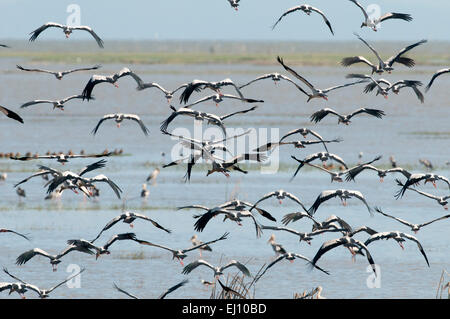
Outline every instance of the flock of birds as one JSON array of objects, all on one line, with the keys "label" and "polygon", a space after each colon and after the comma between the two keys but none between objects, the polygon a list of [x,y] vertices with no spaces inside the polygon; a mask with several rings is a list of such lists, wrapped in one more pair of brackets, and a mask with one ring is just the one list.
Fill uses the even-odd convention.
[{"label": "flock of birds", "polygon": [[[287,133],[279,140],[262,145],[250,152],[234,155],[226,146],[226,142],[247,135],[248,131],[238,135],[228,136],[225,124],[228,118],[259,110],[257,105],[224,115],[218,115],[192,109],[209,100],[217,105],[228,98],[252,104],[265,102],[260,99],[245,97],[245,88],[261,80],[286,81],[293,85],[301,97],[305,94],[307,103],[314,99],[328,100],[328,94],[336,90],[365,83],[364,93],[374,92],[388,99],[389,91],[398,94],[404,88],[411,88],[420,101],[424,103],[424,94],[420,91],[421,81],[413,80],[402,80],[394,83],[374,76],[394,72],[394,65],[401,64],[412,69],[416,62],[403,55],[428,41],[422,40],[404,48],[387,60],[383,60],[377,50],[359,35],[354,34],[373,53],[378,61],[374,63],[362,56],[346,57],[340,62],[345,68],[357,63],[367,64],[370,74],[350,74],[346,77],[356,81],[320,89],[288,65],[281,56],[276,59],[280,67],[289,73],[292,78],[276,72],[260,76],[240,86],[229,78],[214,82],[196,79],[169,91],[157,83],[147,82],[127,67],[112,75],[92,75],[81,93],[57,100],[35,100],[22,104],[21,109],[40,104],[50,104],[55,109],[64,110],[65,104],[73,100],[89,101],[94,99],[93,92],[97,85],[106,83],[117,86],[118,80],[128,75],[135,80],[139,91],[155,88],[163,93],[169,104],[170,112],[159,128],[163,135],[179,141],[184,148],[191,150],[190,154],[163,166],[164,168],[187,163],[186,182],[190,180],[193,167],[201,159],[212,164],[206,174],[221,173],[228,177],[232,172],[249,173],[238,165],[246,161],[263,162],[269,158],[271,150],[284,145],[292,145],[296,148],[304,148],[312,144],[323,144],[323,151],[309,155],[302,159],[291,156],[298,166],[291,179],[295,179],[305,165],[326,172],[333,182],[353,181],[364,171],[375,171],[382,182],[387,174],[400,173],[406,180],[395,179],[399,189],[395,196],[399,199],[409,190],[434,200],[447,211],[450,195],[440,196],[427,193],[417,188],[420,183],[444,183],[450,191],[450,181],[446,177],[431,173],[412,173],[400,167],[384,169],[373,166],[382,156],[350,168],[341,157],[328,151],[328,143],[341,143],[342,139],[326,140],[317,132],[308,128],[297,128]],[[197,209],[203,212],[195,216],[194,230],[201,233],[215,216],[220,216],[241,226],[244,219],[251,219],[257,237],[261,237],[263,230],[289,233],[308,243],[326,233],[335,233],[337,238],[324,242],[312,258],[288,251],[271,236],[269,242],[277,256],[253,280],[258,281],[269,269],[282,260],[302,259],[313,268],[330,276],[330,271],[321,268],[318,264],[325,254],[335,248],[343,246],[348,249],[354,259],[357,254],[365,257],[376,275],[375,261],[368,247],[375,241],[393,239],[404,249],[403,243],[408,240],[415,243],[429,267],[429,260],[422,245],[415,236],[401,231],[376,231],[366,225],[354,229],[343,218],[333,215],[322,222],[314,216],[324,202],[337,198],[345,206],[348,200],[360,200],[371,215],[377,214],[396,221],[416,233],[424,227],[450,217],[446,215],[420,224],[416,224],[396,217],[370,205],[363,194],[359,190],[335,189],[322,191],[309,208],[294,194],[281,190],[270,192],[253,203],[236,199],[210,207],[199,204],[183,206],[177,209]],[[196,236],[191,237],[192,245],[185,249],[173,248],[138,238],[134,232],[115,234],[102,245],[96,243],[104,232],[120,222],[132,225],[137,220],[149,222],[158,230],[171,234],[171,230],[145,215],[129,211],[124,211],[103,227],[95,238],[89,240],[80,238],[67,240],[67,246],[54,255],[40,248],[34,248],[20,254],[15,261],[18,266],[26,264],[39,255],[47,258],[54,272],[67,254],[77,252],[98,257],[109,253],[116,241],[128,241],[168,251],[183,267],[182,273],[187,275],[199,267],[210,268],[217,281],[226,269],[234,267],[245,276],[252,276],[250,271],[243,262],[232,260],[221,266],[213,265],[202,258],[184,265],[183,261],[191,251],[211,251],[211,244],[228,239],[228,231],[219,237],[203,243]],[[19,186],[38,176],[46,178],[47,194],[60,194],[66,190],[84,194],[88,198],[95,197],[98,183],[106,183],[120,200],[122,191],[118,184],[103,174],[88,177],[89,173],[106,167],[106,159],[101,159],[75,172],[39,165],[37,172],[15,184],[19,195],[23,190]],[[216,126],[222,130],[223,138],[215,140],[197,140],[169,132],[169,125],[179,117],[191,117],[195,120]],[[350,114],[342,114],[330,108],[324,108],[313,113],[310,119],[312,123],[318,123],[328,116],[336,116],[339,123],[348,125],[358,116],[364,114],[380,119],[387,114],[382,110],[361,107]],[[41,289],[20,279],[4,268],[5,273],[16,281],[0,283],[0,291],[16,292],[23,298],[27,291],[34,291],[41,298],[46,298],[55,289],[61,286],[84,270],[49,289]],[[262,202],[275,197],[280,203],[287,198],[299,206],[299,211],[282,216],[282,226],[265,226],[257,219],[264,218],[272,222],[278,221],[271,213],[261,207]],[[88,26],[74,27],[50,22],[43,25],[31,33],[30,41],[35,41],[47,28],[61,28],[68,39],[73,30],[88,31],[101,49],[105,46],[103,40]],[[355,0],[349,0],[361,9],[364,15],[364,21],[361,26],[377,31],[379,23],[392,19],[412,21],[410,14],[397,13],[386,13],[378,19],[371,19],[363,6]],[[109,157],[112,153],[90,154],[59,154],[42,156],[9,157],[13,160],[53,159],[62,164],[81,158]],[[101,125],[108,120],[114,120],[119,128],[124,119],[136,122],[141,130],[147,136],[150,132],[137,114],[105,114],[93,129],[92,134],[97,134]],[[318,9],[305,4],[287,10],[274,24],[273,29],[287,16],[296,11],[302,11],[309,16],[314,12],[320,15],[333,35],[335,33],[325,13]],[[64,71],[52,71],[41,69],[32,69],[17,65],[18,69],[25,72],[40,72],[53,75],[59,80],[74,72],[99,70],[100,65]],[[285,226],[300,220],[312,222],[312,232],[304,233]],[[155,181],[161,170],[157,168],[147,179],[140,196],[148,197],[147,183]],[[24,124],[22,117],[10,109],[0,107],[1,111],[10,118]],[[438,77],[445,73],[450,73],[450,69],[444,69],[434,73],[426,88],[427,92]],[[160,298],[185,285],[186,279],[162,293]],[[286,141],[293,135],[310,136],[316,139],[308,140]],[[0,233],[12,233],[28,240],[27,236],[10,229],[0,229]],[[194,93],[212,92],[196,101],[190,102]],[[181,107],[177,108],[170,104],[178,91]],[[326,165],[327,161],[336,161],[340,166],[337,172]],[[240,0],[228,0],[231,6],[238,11]],[[365,241],[354,238],[358,233],[365,233],[369,236]],[[114,284],[116,289],[132,298],[137,297]],[[218,151],[232,155],[232,159],[225,159],[217,155]],[[225,88],[233,89],[235,95],[223,93]],[[221,288],[230,290],[219,280]],[[314,161],[321,161],[323,165],[315,165]]]}]

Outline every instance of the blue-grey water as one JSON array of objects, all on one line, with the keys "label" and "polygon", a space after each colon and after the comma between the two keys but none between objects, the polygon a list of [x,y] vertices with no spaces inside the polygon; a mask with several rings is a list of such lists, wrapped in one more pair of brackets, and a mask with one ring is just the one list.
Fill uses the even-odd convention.
[{"label": "blue-grey water", "polygon": [[[146,202],[139,198],[142,184],[153,169],[171,161],[170,154],[176,142],[159,132],[160,123],[171,113],[164,96],[155,89],[138,92],[131,77],[119,80],[119,89],[105,83],[94,88],[95,102],[70,101],[62,112],[44,104],[18,109],[22,103],[35,99],[60,98],[81,92],[91,73],[74,73],[59,81],[50,75],[20,72],[14,68],[17,63],[50,69],[68,69],[76,65],[32,63],[16,59],[2,59],[0,85],[1,105],[17,110],[25,121],[24,126],[2,117],[1,152],[40,153],[66,151],[93,153],[123,148],[124,155],[108,158],[107,167],[96,172],[107,175],[122,188],[127,208],[147,215],[173,231],[168,234],[143,221],[136,221],[133,229],[120,222],[102,235],[98,242],[103,244],[114,234],[132,231],[142,239],[176,248],[190,248],[190,238],[195,232],[193,215],[202,211],[176,211],[177,206],[196,204],[215,207],[233,196],[254,202],[267,193],[281,188],[296,195],[308,208],[323,190],[344,188],[362,191],[370,206],[379,206],[386,212],[415,223],[420,223],[442,216],[447,212],[434,201],[409,190],[400,201],[393,198],[396,191],[395,175],[388,176],[382,184],[375,173],[366,171],[351,183],[331,183],[328,174],[305,167],[293,182],[288,182],[296,167],[291,155],[301,158],[323,149],[320,144],[297,150],[286,146],[280,149],[280,170],[275,174],[261,174],[257,166],[250,166],[247,176],[234,171],[228,179],[222,174],[206,175],[206,166],[194,167],[191,183],[182,183],[185,167],[161,169],[156,185],[149,185],[150,195]],[[15,259],[24,251],[37,247],[54,254],[63,250],[69,238],[94,238],[109,220],[121,213],[122,203],[105,183],[100,185],[101,197],[95,202],[66,191],[60,200],[46,202],[44,181],[38,177],[22,185],[28,196],[20,201],[12,185],[38,170],[37,165],[42,164],[58,169],[75,171],[96,159],[74,159],[64,166],[50,160],[20,162],[0,158],[0,172],[7,172],[9,178],[1,184],[0,226],[28,234],[32,239],[31,243],[10,233],[0,235],[0,264],[24,280],[43,288],[49,288],[67,277],[66,267],[73,264],[87,268],[81,277],[81,288],[72,290],[63,285],[51,294],[51,298],[121,298],[126,297],[113,289],[113,283],[143,298],[155,298],[164,290],[187,277],[190,283],[171,294],[168,298],[209,298],[211,290],[201,285],[201,279],[213,280],[212,270],[200,266],[187,276],[181,273],[182,268],[169,252],[127,241],[115,243],[111,248],[111,254],[98,258],[74,252],[63,258],[55,273],[45,257],[35,257],[23,266],[15,266]],[[450,77],[441,76],[427,95],[424,105],[408,89],[386,99],[362,93],[362,85],[330,92],[328,102],[315,100],[309,103],[290,83],[273,84],[269,79],[245,88],[245,96],[263,99],[257,111],[226,120],[227,128],[279,128],[280,135],[292,129],[306,127],[316,130],[326,139],[342,137],[344,142],[329,145],[330,152],[340,155],[350,166],[358,163],[358,153],[363,151],[363,161],[383,154],[379,165],[387,166],[389,156],[394,155],[399,165],[415,172],[427,171],[417,160],[428,158],[435,167],[434,172],[449,177],[449,105],[448,90]],[[255,296],[259,298],[292,298],[294,293],[322,286],[324,296],[331,298],[434,298],[441,272],[450,266],[449,219],[426,226],[417,235],[430,261],[429,268],[414,242],[407,242],[403,251],[395,241],[378,241],[369,245],[370,252],[380,268],[379,288],[368,288],[367,281],[371,273],[364,257],[358,256],[354,264],[348,251],[342,247],[330,251],[319,260],[318,265],[331,272],[328,276],[316,270],[310,271],[304,261],[296,260],[293,264],[283,260],[271,268],[257,284]],[[215,265],[234,259],[245,262],[253,275],[275,255],[267,241],[273,231],[265,230],[261,238],[256,238],[251,220],[244,220],[242,227],[218,217],[212,220],[198,236],[203,241],[215,239],[226,231],[230,232],[229,239],[212,245],[213,252],[205,252],[201,257]],[[194,79],[217,80],[229,77],[239,84],[265,73],[283,71],[275,64],[271,66],[245,65],[127,65],[147,82],[154,81],[170,89]],[[351,199],[345,208],[337,198],[322,204],[315,216],[322,221],[334,213],[355,227],[366,225],[381,232],[397,230],[412,233],[407,227],[380,215],[371,216],[361,202]],[[362,107],[381,108],[387,115],[381,120],[365,116],[355,117],[350,126],[337,125],[337,118],[329,116],[316,125],[308,121],[314,111],[324,107],[331,107],[343,113]],[[294,67],[319,87],[324,88],[348,81],[343,77],[349,72],[367,72],[366,68],[314,67]],[[338,237],[332,233],[315,238],[310,246],[289,233],[275,232],[276,240],[288,250],[312,258],[324,241]],[[117,112],[138,114],[151,132],[147,138],[135,123],[125,121],[119,130],[112,121],[103,123],[95,137],[90,133],[103,115]],[[302,209],[287,199],[280,205],[276,199],[270,199],[260,205],[279,220],[275,223],[256,216],[263,225],[281,225],[282,215]],[[411,71],[401,67],[388,79],[418,79],[426,84],[437,67],[419,67]],[[197,109],[213,113],[225,114],[247,107],[239,102],[224,101],[217,109],[213,102],[198,105]],[[419,188],[442,197],[450,192],[445,184],[438,182],[436,190],[428,184]],[[193,120],[179,117],[169,128],[185,127],[192,130]],[[311,231],[311,221],[300,220],[288,226],[301,231]],[[105,65],[97,74],[113,74],[125,65]],[[195,250],[184,260],[186,264],[200,257]],[[2,272],[0,280],[7,282],[11,279]],[[14,294],[8,297],[4,291],[1,298],[18,298]],[[358,234],[356,238],[366,240],[367,234]],[[178,94],[172,103],[178,107]],[[235,267],[225,273],[236,274]],[[26,297],[36,298],[30,291]],[[193,100],[203,95],[195,93]]]}]

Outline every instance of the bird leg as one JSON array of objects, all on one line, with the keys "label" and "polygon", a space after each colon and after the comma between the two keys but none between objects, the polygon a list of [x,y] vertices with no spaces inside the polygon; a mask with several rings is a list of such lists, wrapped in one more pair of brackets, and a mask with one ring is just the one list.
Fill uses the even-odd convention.
[{"label": "bird leg", "polygon": [[384,179],[383,177],[380,177],[380,181],[381,183],[385,180]]},{"label": "bird leg", "polygon": [[328,101],[328,98],[325,96],[323,96],[323,99],[327,101]]},{"label": "bird leg", "polygon": [[115,81],[113,84],[117,89],[119,87],[117,83]]},{"label": "bird leg", "polygon": [[282,204],[282,200],[280,198],[279,203],[280,204]]},{"label": "bird leg", "polygon": [[400,241],[399,244],[402,249],[403,251],[404,249],[404,247],[402,243]]},{"label": "bird leg", "polygon": [[120,128],[120,125],[122,124],[118,123],[117,124],[117,128]]},{"label": "bird leg", "polygon": [[52,271],[55,272],[57,271],[57,266],[56,265],[52,265]]},{"label": "bird leg", "polygon": [[184,268],[184,264],[181,258],[177,257],[182,267],[183,266]]},{"label": "bird leg", "polygon": [[130,222],[130,227],[133,228],[135,226],[131,223]]}]

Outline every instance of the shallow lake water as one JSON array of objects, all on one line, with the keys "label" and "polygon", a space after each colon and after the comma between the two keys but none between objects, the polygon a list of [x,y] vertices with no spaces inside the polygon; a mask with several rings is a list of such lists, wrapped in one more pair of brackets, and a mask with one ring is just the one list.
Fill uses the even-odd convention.
[{"label": "shallow lake water", "polygon": [[[73,73],[58,81],[50,75],[20,72],[14,68],[18,63],[51,69],[68,69],[75,65],[49,64],[34,64],[16,59],[2,59],[0,69],[4,71],[0,79],[1,105],[17,110],[24,119],[24,125],[2,118],[1,152],[39,153],[66,151],[93,153],[123,148],[123,155],[108,158],[106,167],[94,173],[105,174],[122,188],[127,209],[147,215],[173,231],[168,234],[143,221],[136,220],[133,228],[121,222],[103,234],[97,243],[105,243],[114,234],[133,231],[138,238],[175,248],[189,248],[197,210],[176,211],[177,206],[198,204],[210,207],[220,204],[234,196],[254,203],[266,193],[280,189],[293,193],[309,208],[322,190],[343,188],[362,191],[370,206],[379,206],[386,212],[415,223],[420,223],[442,216],[447,212],[434,201],[409,190],[401,200],[394,199],[397,175],[389,175],[382,184],[375,173],[367,171],[358,176],[356,182],[332,183],[325,172],[304,168],[293,181],[289,181],[296,167],[291,155],[301,158],[322,150],[322,145],[313,145],[301,150],[283,146],[279,152],[279,170],[274,174],[262,174],[258,165],[247,166],[249,173],[232,172],[230,179],[218,173],[206,177],[206,165],[195,166],[190,184],[182,181],[186,166],[162,169],[155,185],[149,185],[150,195],[146,202],[139,197],[142,185],[152,170],[171,161],[171,153],[176,141],[160,133],[159,125],[171,112],[163,94],[155,89],[138,92],[132,78],[119,79],[119,89],[105,83],[94,87],[95,101],[85,102],[74,100],[67,103],[64,111],[52,110],[52,105],[42,104],[19,109],[21,104],[34,99],[54,99],[80,93],[90,77],[90,72]],[[107,185],[99,184],[101,197],[94,201],[68,191],[57,201],[45,201],[46,189],[42,178],[35,178],[22,185],[28,197],[19,200],[13,185],[38,170],[37,165],[42,164],[59,169],[76,171],[96,159],[74,159],[64,166],[51,160],[21,162],[0,158],[0,172],[7,172],[9,178],[0,185],[0,209],[1,227],[28,234],[32,239],[31,243],[10,233],[0,235],[0,264],[24,280],[43,288],[49,288],[68,276],[67,267],[72,264],[85,268],[79,289],[58,288],[51,294],[51,298],[124,298],[113,287],[113,283],[142,298],[155,298],[167,288],[186,278],[190,282],[167,298],[208,298],[211,290],[201,285],[201,279],[213,280],[212,270],[200,266],[187,276],[182,274],[182,268],[168,251],[127,241],[115,243],[111,248],[111,254],[98,258],[79,253],[72,253],[63,258],[57,272],[53,272],[47,258],[35,257],[23,266],[14,265],[16,258],[24,251],[37,247],[52,253],[63,251],[69,238],[94,238],[108,221],[120,214],[123,201],[117,198]],[[450,103],[448,92],[450,78],[442,75],[425,97],[425,103],[421,104],[412,92],[405,90],[398,96],[393,94],[386,100],[379,96],[362,94],[363,86],[359,85],[331,92],[328,102],[315,100],[306,104],[306,98],[287,82],[260,81],[244,89],[246,97],[264,100],[256,111],[225,120],[227,128],[275,128],[281,135],[295,128],[306,127],[316,130],[326,139],[343,138],[343,143],[328,145],[330,152],[340,155],[350,166],[358,163],[358,153],[363,152],[363,161],[384,155],[376,165],[388,166],[392,154],[399,165],[413,172],[427,171],[417,160],[427,158],[436,166],[433,172],[449,177]],[[406,242],[404,251],[394,240],[373,242],[368,248],[380,270],[379,288],[368,288],[367,281],[371,275],[366,258],[358,256],[353,264],[350,253],[343,247],[331,250],[317,264],[330,272],[328,276],[316,270],[311,271],[303,260],[282,261],[272,267],[256,285],[256,298],[291,298],[296,293],[322,285],[324,296],[330,298],[434,298],[442,269],[450,269],[449,219],[426,226],[417,235],[431,263],[429,268],[414,242]],[[274,259],[274,254],[267,240],[273,232],[265,229],[261,238],[256,238],[251,220],[244,220],[242,227],[218,217],[212,220],[198,236],[203,241],[215,239],[225,232],[230,232],[229,239],[213,244],[213,252],[204,252],[202,258],[216,265],[235,259],[246,263],[252,274]],[[218,80],[229,77],[241,84],[265,73],[284,71],[275,65],[128,65],[147,82],[157,82],[168,89],[195,79]],[[408,227],[378,214],[372,217],[360,201],[350,199],[346,208],[335,198],[321,205],[315,216],[322,221],[334,213],[355,227],[366,225],[381,232],[397,230],[412,233]],[[347,73],[367,72],[365,68],[315,67],[293,67],[320,88],[325,88],[348,81],[344,78]],[[349,126],[337,125],[337,118],[329,116],[316,125],[308,120],[311,113],[329,106],[344,114],[361,107],[379,108],[387,113],[382,120],[366,116],[355,117]],[[275,231],[276,240],[288,250],[312,258],[324,241],[338,237],[331,233],[315,238],[309,246],[291,234]],[[117,112],[138,114],[151,131],[147,138],[134,122],[125,122],[118,129],[112,121],[104,122],[95,137],[90,133],[103,115]],[[273,198],[263,202],[260,207],[269,211],[279,222],[275,223],[257,216],[258,221],[265,225],[281,225],[282,215],[302,209],[288,198],[281,204]],[[437,67],[418,67],[411,71],[400,67],[388,80],[417,79],[426,84]],[[239,102],[223,101],[218,108],[211,101],[195,108],[210,113],[224,114],[249,107]],[[438,181],[436,190],[428,184],[419,188],[425,191],[442,196],[450,192],[445,184]],[[170,129],[184,127],[192,131],[193,119],[179,117],[170,125]],[[300,220],[288,226],[300,231],[311,231],[311,221]],[[109,64],[94,73],[112,74],[124,66]],[[185,264],[199,258],[198,251],[192,251],[185,260]],[[365,241],[367,234],[357,234],[356,238]],[[9,281],[9,277],[2,273],[0,281]],[[234,274],[236,269],[231,267],[224,274]],[[0,298],[18,298],[2,293]],[[172,102],[178,108],[178,94]],[[202,93],[195,93],[192,99],[200,98]],[[224,92],[235,93],[228,87]],[[35,298],[32,292],[26,297]]]}]

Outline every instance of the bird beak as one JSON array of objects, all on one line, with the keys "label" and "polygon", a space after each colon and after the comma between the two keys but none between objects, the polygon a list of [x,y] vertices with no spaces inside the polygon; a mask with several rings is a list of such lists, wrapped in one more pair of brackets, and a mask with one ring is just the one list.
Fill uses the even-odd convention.
[{"label": "bird beak", "polygon": [[324,96],[323,99],[327,101],[328,101],[328,98]]},{"label": "bird beak", "polygon": [[384,180],[384,178],[382,176],[380,179],[381,184]]},{"label": "bird beak", "polygon": [[114,83],[114,85],[117,89],[119,87],[117,83]]},{"label": "bird beak", "polygon": [[118,123],[117,126],[117,128],[120,128],[120,123]]}]

